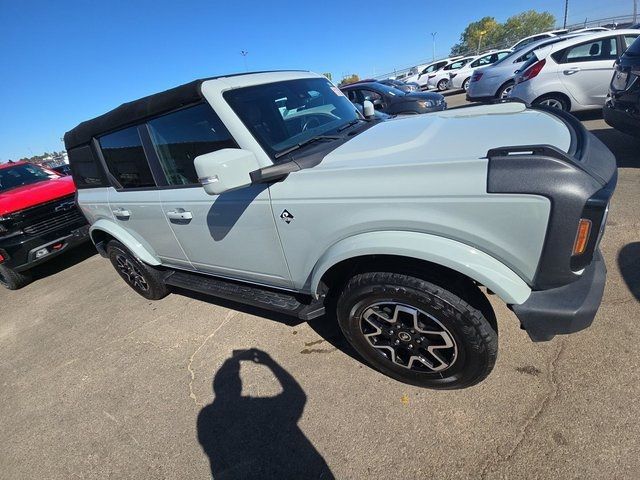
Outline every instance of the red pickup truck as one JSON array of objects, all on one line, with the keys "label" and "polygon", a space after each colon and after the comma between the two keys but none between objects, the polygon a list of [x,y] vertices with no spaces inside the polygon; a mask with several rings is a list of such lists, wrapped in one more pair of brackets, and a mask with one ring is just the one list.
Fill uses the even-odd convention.
[{"label": "red pickup truck", "polygon": [[88,239],[88,226],[86,220],[77,207],[75,200],[76,189],[71,176],[62,176],[33,164],[24,162],[0,164],[0,285],[12,290],[20,288],[30,281],[29,269]]}]

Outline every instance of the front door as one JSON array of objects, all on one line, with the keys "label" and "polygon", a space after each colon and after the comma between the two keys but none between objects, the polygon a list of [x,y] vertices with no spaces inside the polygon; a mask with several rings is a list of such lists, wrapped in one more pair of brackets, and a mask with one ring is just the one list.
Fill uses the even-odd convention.
[{"label": "front door", "polygon": [[158,191],[164,221],[168,223],[187,257],[195,269],[204,272],[273,286],[291,287],[290,277],[271,209],[269,191],[265,185],[255,185],[216,196],[209,196],[199,184],[193,161],[197,156],[225,148],[238,148],[236,143],[211,107],[206,102],[198,105],[182,109],[148,121],[147,125],[150,142],[167,185]]},{"label": "front door", "polygon": [[188,258],[196,269],[203,272],[245,280],[262,284],[284,287],[291,287],[290,277],[272,213],[268,188],[264,185],[254,185],[245,188],[215,196],[208,195],[201,186],[164,190],[160,192],[162,206],[174,232]]},{"label": "front door", "polygon": [[164,264],[190,268],[192,267],[174,235],[162,209],[159,193],[144,152],[138,129],[134,126],[99,138],[100,148],[109,172],[119,184],[118,188],[108,187],[109,207],[117,224],[124,229],[146,248],[157,255]]}]

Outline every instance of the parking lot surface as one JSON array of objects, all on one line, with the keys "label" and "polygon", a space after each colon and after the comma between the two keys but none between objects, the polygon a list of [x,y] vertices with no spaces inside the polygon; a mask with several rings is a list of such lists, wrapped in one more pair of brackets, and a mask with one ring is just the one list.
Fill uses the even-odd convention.
[{"label": "parking lot surface", "polygon": [[[309,323],[181,291],[155,303],[144,300],[120,279],[108,261],[99,257],[89,245],[41,266],[36,282],[17,292],[0,290],[0,477],[8,479],[35,478],[206,478],[224,468],[229,478],[287,478],[349,478],[640,478],[640,467],[640,255],[640,142],[608,128],[597,112],[580,116],[586,126],[605,142],[618,158],[619,180],[602,246],[609,273],[603,304],[591,329],[536,345],[520,330],[515,316],[497,300],[491,299],[499,320],[500,353],[494,372],[482,384],[465,390],[437,392],[404,385],[379,374],[357,360],[328,318]],[[449,106],[465,103],[463,94],[448,95]]]}]

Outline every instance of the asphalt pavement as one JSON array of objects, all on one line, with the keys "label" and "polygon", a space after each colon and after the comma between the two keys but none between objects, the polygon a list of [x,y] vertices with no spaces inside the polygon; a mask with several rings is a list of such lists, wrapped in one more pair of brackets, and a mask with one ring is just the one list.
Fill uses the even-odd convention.
[{"label": "asphalt pavement", "polygon": [[[640,175],[640,142],[613,130],[596,114],[580,115],[586,126],[602,139],[617,156],[620,177],[602,246],[609,272],[604,301],[591,329],[544,343],[531,343],[508,308],[491,297],[499,321],[500,353],[494,372],[480,385],[464,390],[443,392],[420,389],[393,381],[362,364],[343,342],[334,324],[322,318],[308,323],[186,292],[175,293],[158,302],[146,301],[125,285],[108,262],[87,245],[40,267],[36,282],[17,292],[0,291],[0,479],[173,478],[249,478],[337,478],[490,478],[640,478]],[[447,95],[449,106],[464,103],[463,95]]]}]

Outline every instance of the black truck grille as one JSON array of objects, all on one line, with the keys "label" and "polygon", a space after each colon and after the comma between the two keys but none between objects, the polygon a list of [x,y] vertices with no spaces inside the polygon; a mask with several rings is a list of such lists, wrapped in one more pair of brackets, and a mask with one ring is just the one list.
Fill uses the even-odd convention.
[{"label": "black truck grille", "polygon": [[23,232],[34,235],[46,233],[77,222],[83,219],[83,217],[79,210],[74,206],[71,210],[40,221],[35,222],[23,228]]},{"label": "black truck grille", "polygon": [[28,235],[41,235],[75,224],[86,223],[82,214],[75,203],[74,195],[66,197],[20,211],[13,215],[13,226],[21,230]]}]

